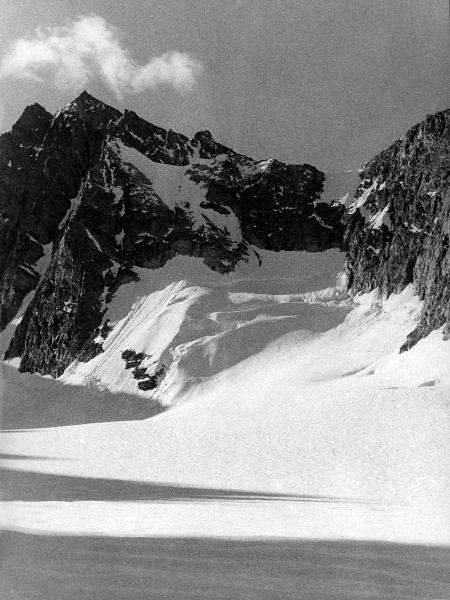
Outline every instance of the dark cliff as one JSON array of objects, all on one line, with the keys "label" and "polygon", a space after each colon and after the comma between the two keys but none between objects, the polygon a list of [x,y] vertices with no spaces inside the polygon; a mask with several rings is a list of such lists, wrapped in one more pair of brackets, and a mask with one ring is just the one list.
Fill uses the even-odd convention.
[{"label": "dark cliff", "polygon": [[355,293],[368,291],[378,287],[385,295],[399,291],[412,282],[424,303],[420,322],[405,342],[403,350],[407,349],[431,331],[445,325],[448,333],[450,325],[450,257],[449,246],[450,224],[450,109],[428,117],[422,122],[411,128],[403,139],[396,142],[365,165],[361,172],[361,184],[348,212],[344,240],[348,249],[347,268],[350,289]]}]

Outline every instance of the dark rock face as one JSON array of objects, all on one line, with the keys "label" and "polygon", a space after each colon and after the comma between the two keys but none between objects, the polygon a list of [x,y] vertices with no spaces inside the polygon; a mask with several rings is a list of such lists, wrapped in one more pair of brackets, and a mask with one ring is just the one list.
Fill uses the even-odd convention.
[{"label": "dark rock face", "polygon": [[410,283],[414,283],[417,291],[425,303],[419,325],[408,337],[402,349],[407,349],[430,332],[447,323],[447,331],[450,326],[450,256],[449,247],[450,225],[450,109],[431,116],[408,131],[404,139],[397,142],[365,165],[361,173],[361,184],[356,194],[355,200],[348,213],[344,241],[348,249],[347,269],[350,289],[354,292],[365,292],[377,287],[386,294],[400,291]]},{"label": "dark rock face", "polygon": [[297,250],[320,251],[340,246],[342,236],[340,226],[345,207],[337,203],[332,205],[319,202],[324,183],[324,174],[311,165],[286,165],[275,160],[255,162],[244,156],[229,156],[218,164],[197,166],[190,170],[191,179],[208,185],[207,201],[217,210],[226,207],[230,208],[237,216],[243,235],[248,242],[260,248],[271,250]]},{"label": "dark rock face", "polygon": [[[13,338],[6,357],[21,356],[20,369],[59,376],[74,359],[88,360],[102,351],[102,340],[108,325],[102,321],[107,306],[120,286],[138,278],[132,267],[157,268],[179,254],[200,257],[212,269],[223,273],[234,270],[239,261],[247,261],[252,246],[274,250],[323,250],[340,245],[344,206],[319,202],[325,175],[310,165],[285,165],[274,160],[257,162],[217,143],[208,131],[198,132],[193,139],[148,123],[129,110],[123,114],[84,93],[53,117],[37,105],[27,108],[11,132],[0,137],[0,298],[2,307],[0,322],[2,328],[12,319],[28,292],[37,289]],[[50,264],[39,272],[39,260],[45,253]]]},{"label": "dark rock face", "polygon": [[9,133],[0,136],[0,273],[4,282],[0,292],[1,309],[0,314],[0,326],[4,327],[14,315],[28,291],[35,287],[40,275],[33,267],[43,254],[42,245],[36,237],[36,227],[32,220],[26,218],[28,201],[28,191],[32,184],[33,174],[43,140],[51,123],[51,115],[40,106],[36,104],[27,108]]},{"label": "dark rock face", "polygon": [[70,205],[71,200],[77,196],[82,180],[86,175],[90,165],[95,163],[100,154],[104,135],[98,121],[97,106],[105,119],[120,113],[96,101],[95,110],[88,111],[90,101],[84,95],[53,118],[39,104],[28,107],[10,132],[0,136],[0,215],[4,215],[0,224],[0,299],[1,303],[0,328],[4,328],[14,315],[26,294],[35,288],[39,280],[36,261],[45,254],[43,247],[57,240],[60,232],[60,225]]}]

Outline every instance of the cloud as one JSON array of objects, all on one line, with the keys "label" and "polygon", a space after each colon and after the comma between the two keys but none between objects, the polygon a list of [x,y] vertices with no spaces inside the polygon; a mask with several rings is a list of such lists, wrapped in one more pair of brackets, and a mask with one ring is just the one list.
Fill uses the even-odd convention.
[{"label": "cloud", "polygon": [[101,79],[120,99],[125,93],[136,93],[162,85],[171,86],[181,92],[191,90],[202,69],[201,64],[188,54],[175,51],[171,51],[150,59],[142,66],[137,65],[123,46],[119,38],[119,32],[102,18],[96,15],[80,17],[68,26],[52,27],[45,30],[38,28],[32,38],[19,38],[12,44],[0,63],[0,79],[10,77],[33,80],[42,82],[51,78],[60,90],[75,90],[84,86],[91,80]]}]

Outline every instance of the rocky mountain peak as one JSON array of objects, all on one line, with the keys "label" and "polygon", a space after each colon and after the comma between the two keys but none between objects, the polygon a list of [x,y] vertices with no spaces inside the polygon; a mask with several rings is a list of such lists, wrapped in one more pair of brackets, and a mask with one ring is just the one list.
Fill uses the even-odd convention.
[{"label": "rocky mountain peak", "polygon": [[61,111],[69,110],[73,110],[77,109],[86,111],[87,110],[103,110],[106,108],[113,109],[102,101],[93,96],[88,92],[84,90],[73,100],[66,105]]},{"label": "rocky mountain peak", "polygon": [[[73,359],[86,360],[103,350],[100,332],[108,330],[102,316],[120,287],[138,278],[136,268],[159,269],[177,255],[200,257],[211,270],[226,274],[257,255],[257,249],[318,251],[340,246],[339,224],[344,208],[318,204],[325,175],[310,165],[286,165],[277,161],[255,161],[215,141],[210,131],[199,131],[192,140],[183,134],[149,123],[132,111],[121,112],[84,92],[52,117],[37,109],[47,124],[29,159],[28,178],[21,178],[21,192],[12,184],[0,189],[0,203],[8,217],[0,222],[0,248],[3,252],[0,273],[1,327],[5,326],[15,314],[26,294],[35,289],[34,296],[13,338],[7,356],[21,356],[21,369],[59,375]],[[18,170],[26,167],[16,156]],[[14,156],[6,151],[5,160],[10,161]]]},{"label": "rocky mountain peak", "polygon": [[51,114],[43,107],[37,103],[26,106],[20,117],[12,127],[12,131],[19,133],[19,132],[26,133],[39,123],[47,123],[51,118]]},{"label": "rocky mountain peak", "polygon": [[86,90],[83,90],[79,95],[78,97],[74,99],[73,103],[75,103],[79,105],[93,105],[95,106],[103,103],[92,95]]},{"label": "rocky mountain peak", "polygon": [[52,115],[47,110],[37,103],[35,103],[26,107],[21,115],[12,128],[11,133],[13,136],[19,140],[19,144],[29,144],[41,138],[43,132],[47,130],[51,121]]},{"label": "rocky mountain peak", "polygon": [[309,164],[287,165],[275,159],[255,161],[215,141],[210,131],[198,131],[192,139],[148,122],[129,109],[122,113],[84,92],[52,118],[39,104],[28,107],[11,132],[0,137],[0,327],[4,327],[15,315],[27,293],[36,291],[12,340],[7,357],[20,357],[20,369],[59,376],[74,359],[88,360],[102,351],[108,325],[103,317],[119,288],[139,278],[138,269],[159,269],[177,255],[201,258],[211,270],[227,274],[259,254],[257,249],[319,252],[332,248],[346,249],[349,288],[355,294],[377,288],[387,296],[413,283],[424,302],[423,318],[408,340],[405,349],[432,330],[449,322],[450,286],[449,230],[450,218],[450,110],[433,115],[407,132],[406,136],[368,162],[360,171],[360,185],[353,198],[335,202],[339,183],[335,178],[324,194],[325,174]]},{"label": "rocky mountain peak", "polygon": [[94,97],[84,90],[79,96],[65,106],[54,115],[53,120],[54,127],[61,129],[68,129],[71,134],[71,128],[75,122],[82,123],[91,128],[89,135],[91,136],[95,135],[95,130],[99,129],[106,130],[110,123],[115,122],[123,116],[119,111]]}]

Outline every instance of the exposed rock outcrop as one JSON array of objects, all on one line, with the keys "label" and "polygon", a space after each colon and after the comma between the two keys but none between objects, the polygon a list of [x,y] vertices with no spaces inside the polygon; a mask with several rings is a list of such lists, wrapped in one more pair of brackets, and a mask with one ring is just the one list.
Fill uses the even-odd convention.
[{"label": "exposed rock outcrop", "polygon": [[347,268],[350,289],[354,292],[364,292],[378,287],[385,294],[396,292],[413,282],[424,303],[423,312],[418,326],[409,336],[402,349],[406,350],[431,331],[447,324],[447,331],[450,325],[450,256],[449,247],[450,225],[450,109],[431,116],[409,130],[404,138],[395,143],[364,166],[361,173],[361,184],[348,211],[344,240],[348,248]]}]

